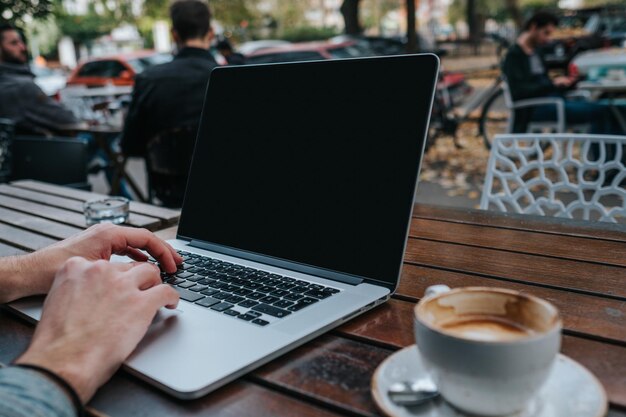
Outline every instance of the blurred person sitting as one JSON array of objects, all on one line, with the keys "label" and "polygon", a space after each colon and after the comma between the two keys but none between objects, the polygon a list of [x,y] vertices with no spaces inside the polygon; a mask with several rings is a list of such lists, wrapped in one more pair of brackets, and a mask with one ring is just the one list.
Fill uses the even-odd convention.
[{"label": "blurred person sitting", "polygon": [[226,39],[222,39],[217,43],[216,48],[220,54],[224,57],[228,65],[245,65],[245,59],[244,55],[240,53],[234,52],[233,48],[230,42]]},{"label": "blurred person sitting", "polygon": [[[538,12],[526,22],[514,45],[509,49],[502,63],[502,71],[508,84],[513,101],[550,96],[555,97],[565,97],[565,92],[573,87],[578,79],[562,76],[551,79],[548,74],[546,64],[538,49],[549,42],[554,31],[558,24],[558,18],[553,14],[546,12]],[[564,100],[566,124],[582,124],[589,123],[591,127],[591,134],[608,133],[614,131],[613,122],[606,105],[576,100]],[[553,121],[557,119],[556,106],[547,104],[528,108],[516,109],[514,133],[522,133],[526,131],[526,127],[530,121]]]},{"label": "blurred person sitting", "polygon": [[[124,155],[145,157],[147,161],[149,187],[153,190],[152,194],[165,206],[180,207],[182,203],[193,146],[201,115],[206,88],[211,70],[218,65],[209,51],[213,35],[210,23],[211,13],[206,2],[199,0],[177,0],[170,7],[170,15],[172,23],[172,35],[178,47],[178,52],[173,61],[149,68],[136,77],[132,100],[129,108],[121,141],[121,147]],[[163,169],[163,174],[150,172],[164,167],[154,165],[166,165],[173,158],[176,169]],[[187,141],[177,145],[175,141]]]},{"label": "blurred person sitting", "polygon": [[28,55],[26,46],[19,32],[13,26],[3,23],[0,27],[0,92],[0,117],[14,121],[17,133],[31,133],[50,135],[54,133],[73,131],[82,129],[86,126],[76,118],[73,113],[45,94],[34,82],[35,75],[30,71],[28,64]]}]

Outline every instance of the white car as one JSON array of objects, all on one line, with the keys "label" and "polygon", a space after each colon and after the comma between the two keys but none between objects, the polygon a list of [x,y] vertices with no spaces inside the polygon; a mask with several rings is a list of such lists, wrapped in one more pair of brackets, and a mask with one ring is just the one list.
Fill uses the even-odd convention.
[{"label": "white car", "polygon": [[47,96],[53,96],[66,86],[67,77],[59,70],[54,70],[34,64],[30,66],[31,71],[35,76],[34,82],[42,89]]},{"label": "white car", "polygon": [[610,77],[617,77],[623,72],[626,79],[626,46],[588,51],[578,54],[570,64],[569,69],[569,74],[582,76],[591,81],[596,81],[603,78]]},{"label": "white car", "polygon": [[290,42],[282,40],[260,40],[254,41],[245,42],[241,44],[236,48],[238,52],[244,55],[248,55],[258,51],[291,44]]}]

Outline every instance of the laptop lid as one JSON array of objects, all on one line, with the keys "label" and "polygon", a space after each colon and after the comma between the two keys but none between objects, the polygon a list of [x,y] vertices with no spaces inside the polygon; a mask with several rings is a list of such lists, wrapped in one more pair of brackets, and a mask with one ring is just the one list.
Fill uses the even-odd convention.
[{"label": "laptop lid", "polygon": [[440,61],[432,54],[388,57],[215,68],[210,76],[178,230],[178,237],[206,249],[347,282],[367,281],[394,289],[398,282]]}]

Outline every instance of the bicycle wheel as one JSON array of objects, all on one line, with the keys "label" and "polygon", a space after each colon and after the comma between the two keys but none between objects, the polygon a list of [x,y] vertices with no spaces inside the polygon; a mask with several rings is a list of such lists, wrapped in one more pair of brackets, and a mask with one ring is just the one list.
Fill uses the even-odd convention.
[{"label": "bicycle wheel", "polygon": [[487,149],[491,149],[491,145],[496,134],[507,133],[508,121],[510,116],[510,111],[505,104],[503,90],[499,89],[492,94],[492,96],[488,98],[483,107],[479,122],[479,132],[482,136]]}]

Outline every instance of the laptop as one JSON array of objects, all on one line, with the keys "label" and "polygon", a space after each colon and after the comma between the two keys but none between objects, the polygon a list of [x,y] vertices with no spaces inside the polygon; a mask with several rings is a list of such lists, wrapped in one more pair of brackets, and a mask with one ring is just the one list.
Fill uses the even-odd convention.
[{"label": "laptop", "polygon": [[[176,239],[168,241],[186,260],[176,276],[163,276],[182,295],[177,311],[160,311],[142,342],[124,364],[129,372],[180,399],[198,398],[387,300],[398,284],[440,60],[432,54],[387,57],[217,68],[211,73]],[[41,301],[23,300],[11,304],[24,315],[39,319]]]}]

